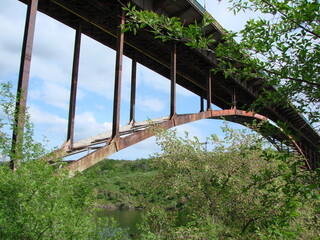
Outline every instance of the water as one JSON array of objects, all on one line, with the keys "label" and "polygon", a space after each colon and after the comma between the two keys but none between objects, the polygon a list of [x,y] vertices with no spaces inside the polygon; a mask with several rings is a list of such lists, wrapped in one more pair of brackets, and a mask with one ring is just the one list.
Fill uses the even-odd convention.
[{"label": "water", "polygon": [[132,235],[138,233],[139,231],[137,227],[137,223],[141,223],[142,219],[142,215],[143,213],[142,211],[132,210],[121,210],[115,209],[117,210],[103,209],[99,209],[96,214],[97,217],[102,218],[112,218],[116,220],[119,225],[122,229],[127,229],[128,234]]}]

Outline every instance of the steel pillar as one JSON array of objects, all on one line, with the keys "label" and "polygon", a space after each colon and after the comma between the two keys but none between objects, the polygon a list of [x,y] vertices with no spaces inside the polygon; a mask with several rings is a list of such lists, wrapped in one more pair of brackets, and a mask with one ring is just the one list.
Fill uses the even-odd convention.
[{"label": "steel pillar", "polygon": [[129,123],[134,123],[135,121],[135,110],[136,92],[136,74],[137,66],[136,57],[134,56],[132,60],[132,64],[131,81],[131,88],[130,105],[130,116]]},{"label": "steel pillar", "polygon": [[233,104],[232,108],[236,109],[237,107],[237,105],[236,92],[235,87],[233,91],[232,104]]},{"label": "steel pillar", "polygon": [[[115,75],[114,96],[113,117],[113,121],[112,134],[111,138],[114,139],[119,137],[120,117],[120,109],[121,93],[122,71],[123,52],[124,44],[124,34],[122,31],[122,27],[119,27],[117,33],[117,46],[116,51],[117,49],[116,58]],[[120,26],[122,26],[125,22],[125,12],[122,10],[120,22]]]},{"label": "steel pillar", "polygon": [[210,69],[209,70],[207,81],[207,110],[211,110],[212,93],[212,73]]},{"label": "steel pillar", "polygon": [[175,116],[176,114],[176,83],[177,65],[177,51],[176,42],[174,42],[173,45],[171,53],[171,70],[170,74],[171,82],[171,91],[170,110],[170,116],[171,118]]},{"label": "steel pillar", "polygon": [[309,148],[309,154],[308,158],[311,166],[313,170],[314,168],[315,170],[315,154],[314,150],[309,147],[308,150]]},{"label": "steel pillar", "polygon": [[315,149],[314,148],[313,155],[313,169],[314,169],[318,168],[316,167],[317,165],[317,154]]},{"label": "steel pillar", "polygon": [[21,57],[19,75],[18,85],[17,90],[17,96],[15,114],[15,118],[12,141],[12,148],[14,156],[11,160],[10,165],[11,169],[15,171],[16,167],[17,161],[21,160],[20,151],[21,146],[23,142],[23,134],[25,122],[25,115],[27,98],[29,81],[31,62],[33,44],[35,27],[36,17],[38,4],[38,0],[29,0],[27,10],[25,26],[23,42]]},{"label": "steel pillar", "polygon": [[71,85],[70,98],[69,109],[68,126],[67,139],[67,143],[69,140],[69,144],[71,148],[72,148],[74,136],[74,123],[76,106],[76,102],[77,86],[78,81],[79,61],[80,56],[81,36],[81,26],[80,23],[77,29],[76,28],[75,41],[74,49],[73,64],[72,72]]},{"label": "steel pillar", "polygon": [[200,98],[200,112],[204,112],[204,99],[202,95]]}]

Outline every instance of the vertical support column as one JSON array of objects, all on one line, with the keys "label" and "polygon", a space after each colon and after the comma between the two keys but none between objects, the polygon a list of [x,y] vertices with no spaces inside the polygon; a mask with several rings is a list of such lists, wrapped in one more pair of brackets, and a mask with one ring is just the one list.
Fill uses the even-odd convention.
[{"label": "vertical support column", "polygon": [[19,75],[18,85],[17,90],[17,96],[15,114],[15,119],[13,132],[12,143],[12,148],[14,155],[10,162],[10,166],[12,170],[15,170],[16,168],[17,161],[19,161],[21,157],[20,155],[19,146],[21,146],[23,139],[23,133],[25,122],[25,115],[27,98],[29,81],[32,51],[33,45],[36,16],[37,12],[38,0],[30,0],[28,4],[25,26],[23,42],[21,57]]},{"label": "vertical support column", "polygon": [[307,169],[310,170],[312,169],[312,166],[310,160],[310,155],[308,150],[309,150],[308,146],[302,142],[301,143],[301,140],[299,145],[301,149],[303,157],[305,158],[305,161]]},{"label": "vertical support column", "polygon": [[135,54],[132,60],[132,64],[131,81],[131,89],[130,106],[130,116],[129,123],[132,123],[132,125],[135,121],[135,109],[136,91],[136,72],[137,66],[136,57]]},{"label": "vertical support column", "polygon": [[177,60],[176,62],[177,57],[177,53],[176,42],[173,43],[173,48],[171,52],[171,71],[170,75],[171,79],[171,92],[170,111],[170,118],[173,118],[176,114],[176,84]]},{"label": "vertical support column", "polygon": [[211,106],[212,94],[212,74],[210,69],[209,68],[207,83],[207,111],[210,110],[211,110]]},{"label": "vertical support column", "polygon": [[204,100],[203,96],[200,96],[200,112],[204,112]]},{"label": "vertical support column", "polygon": [[307,150],[308,148],[308,156],[307,160],[309,161],[309,164],[313,170],[314,166],[314,157],[312,149],[308,146]]},{"label": "vertical support column", "polygon": [[233,104],[232,109],[236,109],[237,107],[237,106],[236,91],[234,87],[233,93],[232,102]]},{"label": "vertical support column", "polygon": [[313,148],[312,155],[312,168],[313,170],[316,169],[316,158],[317,156],[315,151]]},{"label": "vertical support column", "polygon": [[111,138],[114,139],[119,137],[120,119],[120,109],[121,93],[122,71],[123,50],[124,46],[124,33],[122,33],[122,27],[121,27],[125,22],[125,13],[122,9],[120,24],[117,34],[117,47],[115,73],[115,77],[114,96],[113,117],[113,121],[112,134]]},{"label": "vertical support column", "polygon": [[76,28],[75,41],[74,48],[73,65],[72,72],[71,85],[70,98],[69,107],[68,128],[67,137],[67,141],[69,141],[70,146],[72,149],[74,134],[74,123],[76,106],[76,102],[77,86],[78,81],[79,61],[80,56],[81,36],[81,27],[80,23],[77,29]]}]

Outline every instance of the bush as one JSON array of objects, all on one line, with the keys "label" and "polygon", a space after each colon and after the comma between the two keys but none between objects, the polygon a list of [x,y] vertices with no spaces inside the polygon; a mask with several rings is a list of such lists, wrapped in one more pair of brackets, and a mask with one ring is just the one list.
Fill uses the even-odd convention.
[{"label": "bush", "polygon": [[96,228],[91,211],[92,201],[93,200],[92,189],[89,182],[81,176],[69,178],[67,171],[61,171],[57,172],[53,167],[42,161],[32,161],[23,163],[21,167],[14,172],[6,165],[0,166],[0,239],[10,239],[14,240],[19,239],[90,239],[94,234]]},{"label": "bush", "polygon": [[205,151],[204,144],[197,139],[191,140],[187,137],[179,137],[173,132],[160,132],[158,136],[163,152],[158,159],[157,165],[159,169],[158,179],[148,186],[153,189],[154,194],[161,191],[163,198],[176,203],[176,209],[170,213],[152,214],[145,221],[143,226],[144,234],[151,233],[158,235],[158,239],[183,239],[185,235],[189,239],[316,239],[320,236],[319,213],[319,178],[316,173],[303,170],[302,165],[303,161],[293,154],[286,152],[277,152],[266,143],[259,135],[230,129],[227,126],[224,130],[226,134],[226,139],[222,140],[213,135],[210,140],[214,147],[212,151]]}]

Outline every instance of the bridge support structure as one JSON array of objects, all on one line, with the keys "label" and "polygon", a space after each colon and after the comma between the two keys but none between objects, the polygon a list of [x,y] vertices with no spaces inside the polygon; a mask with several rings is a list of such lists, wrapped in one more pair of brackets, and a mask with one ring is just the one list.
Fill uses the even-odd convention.
[{"label": "bridge support structure", "polygon": [[[102,134],[75,143],[73,150],[66,151],[61,155],[70,155],[84,151],[86,151],[91,148],[95,150],[92,152],[76,161],[72,162],[67,166],[71,172],[79,171],[83,171],[111,155],[119,151],[146,139],[155,135],[156,129],[169,129],[184,124],[204,119],[223,119],[241,124],[249,127],[253,122],[260,123],[267,126],[267,128],[274,128],[274,134],[284,139],[291,140],[283,132],[269,123],[267,118],[259,114],[252,112],[248,112],[233,108],[232,109],[220,110],[212,110],[191,114],[185,114],[177,115],[173,120],[170,116],[163,118],[146,121],[128,125],[121,128],[119,133],[124,136],[113,141],[109,141],[110,137],[110,132],[106,132]],[[291,141],[291,147],[300,154],[303,154],[302,149],[297,146],[294,141]],[[312,169],[312,167],[306,159],[305,161],[307,169]],[[94,146],[100,144],[100,146],[94,148]]]},{"label": "bridge support structure", "polygon": [[10,166],[13,171],[16,169],[16,164],[20,161],[22,156],[20,156],[21,152],[21,146],[23,143],[23,135],[25,123],[25,116],[28,90],[31,61],[33,44],[35,27],[37,10],[38,0],[30,0],[27,7],[27,10],[25,26],[23,42],[21,55],[19,77],[17,91],[17,96],[15,114],[15,120],[13,132],[12,143],[12,149],[14,157],[10,161]]},{"label": "bridge support structure", "polygon": [[107,133],[75,143],[74,150],[64,153],[67,155],[80,152],[85,151],[93,145],[97,145],[103,143],[107,143],[103,146],[99,147],[91,153],[71,163],[67,167],[72,171],[82,171],[90,167],[114,153],[146,139],[154,135],[156,133],[152,130],[156,128],[163,129],[169,129],[184,124],[204,119],[216,119],[231,116],[247,119],[243,121],[252,122],[254,118],[259,121],[266,121],[267,119],[261,115],[250,112],[246,112],[241,110],[232,109],[228,110],[224,110],[216,111],[212,110],[191,114],[178,115],[174,118],[168,117],[146,121],[125,126],[120,130],[120,134],[126,135],[111,142],[109,141],[109,133]]},{"label": "bridge support structure", "polygon": [[[16,127],[13,136],[13,150],[21,141],[21,131],[24,127],[24,119],[26,104],[35,22],[37,9],[40,5],[40,10],[62,21],[76,30],[72,72],[67,139],[61,148],[54,153],[60,156],[66,156],[91,149],[92,152],[67,166],[72,171],[82,171],[113,153],[139,142],[153,135],[151,128],[155,125],[160,128],[167,129],[183,124],[203,119],[219,119],[223,117],[227,120],[243,124],[257,120],[269,124],[266,117],[274,121],[283,119],[289,123],[292,115],[299,121],[298,125],[291,124],[290,127],[300,139],[294,139],[289,135],[282,132],[280,128],[274,126],[275,138],[279,141],[284,141],[307,159],[306,164],[307,168],[312,169],[319,167],[320,158],[319,148],[311,140],[320,138],[312,129],[293,109],[285,109],[289,114],[281,113],[282,108],[266,107],[261,115],[256,113],[240,110],[242,106],[249,104],[257,98],[261,83],[260,79],[254,79],[250,83],[235,79],[219,79],[223,76],[212,72],[210,68],[217,67],[217,61],[212,53],[205,53],[201,50],[193,50],[187,49],[177,42],[161,43],[148,35],[134,37],[123,33],[121,27],[125,20],[125,13],[122,9],[119,1],[111,0],[112,4],[106,4],[101,0],[96,0],[100,4],[92,4],[93,12],[99,12],[103,18],[93,17],[82,6],[87,6],[85,0],[74,1],[52,0],[33,0],[19,0],[28,4],[28,6],[19,77],[17,106],[15,123]],[[81,41],[81,34],[86,34],[106,45],[116,49],[115,78],[112,129],[110,133],[106,132],[88,139],[74,142],[74,128],[78,75]],[[151,121],[136,122],[135,118],[136,96],[136,73],[138,62],[154,70],[171,81],[170,90],[170,111],[169,116]],[[129,124],[120,128],[120,112],[123,54],[133,59],[132,60],[130,107]],[[200,97],[200,112],[191,114],[177,114],[176,107],[176,87],[178,83]],[[177,0],[176,8],[182,4],[186,4],[191,12],[193,8],[189,1]],[[221,32],[215,24],[211,30],[217,36],[221,37]],[[210,104],[215,104],[225,110],[213,111]],[[15,159],[11,159],[11,163],[13,170],[15,167]],[[196,9],[193,14],[201,16]],[[184,59],[191,54],[193,55],[188,60]],[[146,1],[150,6],[154,1]],[[150,48],[145,48],[145,44],[150,44]],[[309,131],[306,135],[301,129]],[[195,22],[188,15],[190,22]],[[205,99],[207,103],[205,108],[204,103]],[[104,14],[108,13],[111,17]]]},{"label": "bridge support structure", "polygon": [[77,29],[76,28],[75,41],[74,50],[73,63],[72,74],[70,92],[69,113],[68,122],[67,139],[67,143],[68,141],[71,148],[72,148],[74,136],[74,128],[75,118],[76,104],[77,86],[78,82],[79,62],[80,57],[81,37],[81,26],[80,23]]}]

